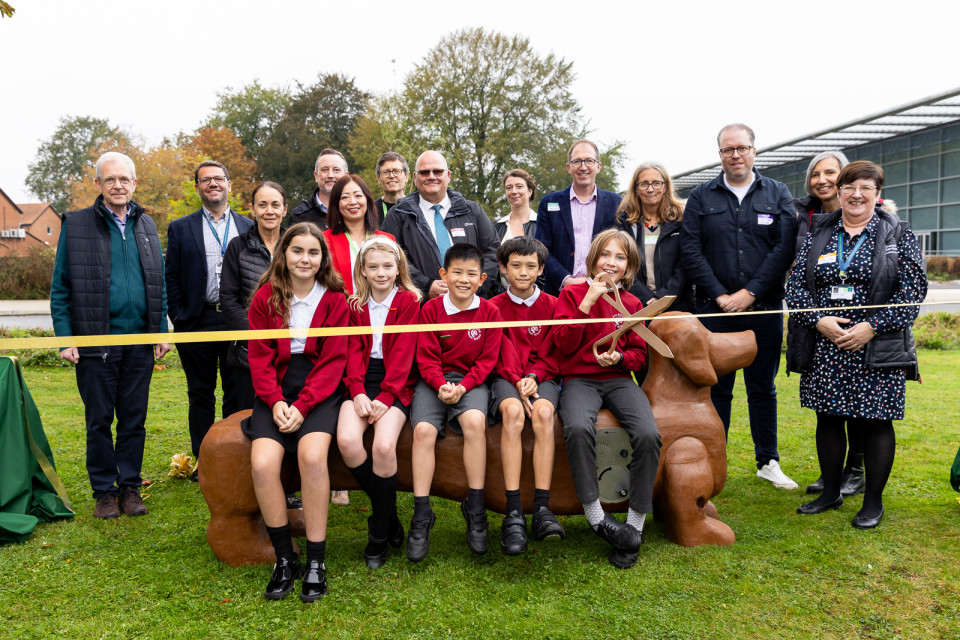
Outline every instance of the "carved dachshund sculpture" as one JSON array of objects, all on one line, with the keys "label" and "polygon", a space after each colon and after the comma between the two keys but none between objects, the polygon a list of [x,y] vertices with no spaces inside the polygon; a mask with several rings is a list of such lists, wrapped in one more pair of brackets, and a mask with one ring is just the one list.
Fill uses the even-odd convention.
[{"label": "carved dachshund sculpture", "polygon": [[[664,519],[669,540],[688,547],[702,544],[731,545],[735,539],[731,528],[716,519],[716,512],[709,500],[723,489],[727,472],[724,431],[710,400],[709,388],[718,375],[749,365],[757,351],[752,332],[732,334],[710,334],[695,317],[651,321],[650,329],[672,348],[674,361],[650,352],[650,367],[643,388],[650,400],[663,442],[654,495],[658,518]],[[259,512],[253,488],[250,464],[250,443],[240,430],[240,423],[250,412],[240,412],[213,425],[201,445],[199,481],[211,514],[206,540],[219,559],[230,565],[270,563],[276,559]],[[431,494],[460,502],[467,494],[461,437],[449,436],[436,442],[437,467]],[[550,507],[557,514],[582,514],[574,489],[559,418],[555,425],[556,448]],[[487,429],[486,508],[503,514],[505,507],[499,424]],[[412,429],[404,428],[398,442],[398,491],[412,491],[411,455]],[[532,430],[523,430],[523,461],[521,487],[524,509],[530,513],[533,503]],[[328,464],[332,489],[360,489],[333,446],[330,451]],[[299,490],[300,480],[295,456],[288,456],[283,465],[282,479],[285,491]],[[304,536],[302,510],[287,510],[293,535]],[[612,413],[603,409],[598,416],[597,430],[619,426]],[[610,511],[626,511],[627,501],[604,505]],[[371,444],[372,430],[367,431],[367,447]],[[671,312],[662,317],[689,315]]]}]

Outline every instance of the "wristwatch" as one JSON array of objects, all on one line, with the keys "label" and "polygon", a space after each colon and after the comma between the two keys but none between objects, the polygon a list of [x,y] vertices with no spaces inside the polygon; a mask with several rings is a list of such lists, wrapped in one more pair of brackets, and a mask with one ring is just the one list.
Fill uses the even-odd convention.
[{"label": "wristwatch", "polygon": [[538,376],[534,373],[529,373],[524,377],[531,378],[539,385],[539,380]]}]

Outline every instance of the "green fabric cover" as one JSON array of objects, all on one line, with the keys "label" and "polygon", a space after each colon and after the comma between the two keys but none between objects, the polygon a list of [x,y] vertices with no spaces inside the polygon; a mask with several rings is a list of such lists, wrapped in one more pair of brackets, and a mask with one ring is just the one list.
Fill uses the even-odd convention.
[{"label": "green fabric cover", "polygon": [[956,491],[960,491],[960,450],[959,448],[952,466],[950,479],[952,487]]},{"label": "green fabric cover", "polygon": [[26,421],[34,442],[52,466],[53,456],[42,426],[38,411],[21,373],[17,359],[9,357],[0,357],[0,441],[0,544],[21,541],[30,535],[38,522],[70,517],[74,514],[57,494],[51,481],[44,472],[29,444]]}]

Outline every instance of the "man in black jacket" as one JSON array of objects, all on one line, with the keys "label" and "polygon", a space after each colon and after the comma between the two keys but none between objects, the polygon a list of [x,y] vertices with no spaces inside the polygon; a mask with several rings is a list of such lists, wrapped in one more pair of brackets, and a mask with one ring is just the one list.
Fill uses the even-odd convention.
[{"label": "man in black jacket", "polygon": [[[167,332],[167,312],[163,273],[163,259],[154,221],[131,199],[137,184],[135,167],[129,156],[109,151],[97,160],[95,182],[101,194],[92,207],[64,215],[51,286],[51,314],[56,336],[152,333]],[[70,347],[60,350],[60,357],[76,365],[77,384],[84,406],[86,422],[86,466],[96,504],[94,516],[103,519],[117,518],[122,512],[132,517],[148,513],[139,493],[142,480],[140,475],[145,443],[145,423],[154,358],[161,358],[171,349],[168,343],[149,345]],[[110,431],[116,415],[116,440]]]},{"label": "man in black jacket", "polygon": [[303,200],[292,211],[284,226],[288,227],[299,222],[312,222],[324,230],[328,228],[327,221],[330,194],[335,183],[342,177],[348,174],[348,164],[343,154],[336,150],[328,148],[320,152],[315,164],[314,178],[318,186],[311,196]]},{"label": "man in black jacket", "polygon": [[[696,286],[696,312],[741,314],[746,311],[782,310],[785,276],[795,257],[796,215],[791,194],[784,184],[761,175],[752,168],[756,155],[753,130],[742,124],[730,124],[720,130],[718,141],[722,172],[717,178],[694,187],[687,202],[681,228],[681,249],[687,274]],[[780,470],[777,446],[777,404],[775,379],[779,366],[784,322],[780,313],[703,318],[703,324],[713,332],[754,331],[758,349],[756,358],[744,371],[751,431],[754,442],[758,476],[779,488],[795,489],[798,485]],[[711,398],[725,429],[729,430],[735,372],[721,377],[711,390]]]},{"label": "man in black jacket", "polygon": [[417,160],[414,173],[415,192],[401,199],[386,217],[382,230],[393,235],[408,255],[412,279],[427,299],[442,295],[447,292],[446,284],[438,278],[445,252],[452,244],[466,242],[478,246],[484,254],[483,270],[489,276],[480,293],[485,293],[494,281],[498,268],[496,253],[499,243],[493,224],[478,203],[466,199],[458,192],[449,188],[450,174],[444,155],[436,151],[424,151]]}]

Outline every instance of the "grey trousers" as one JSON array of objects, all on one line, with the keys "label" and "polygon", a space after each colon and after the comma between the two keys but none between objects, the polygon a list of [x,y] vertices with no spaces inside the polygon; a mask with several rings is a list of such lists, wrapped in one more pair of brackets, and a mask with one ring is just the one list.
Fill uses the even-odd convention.
[{"label": "grey trousers", "polygon": [[596,461],[596,422],[599,409],[606,408],[612,412],[626,431],[633,450],[632,460],[629,464],[630,476],[630,490],[629,507],[639,513],[649,513],[653,511],[652,496],[659,459],[661,440],[648,399],[631,377],[600,381],[583,378],[563,379],[561,388],[559,412],[563,423],[567,452],[578,499],[583,504],[599,500],[599,488]]}]

